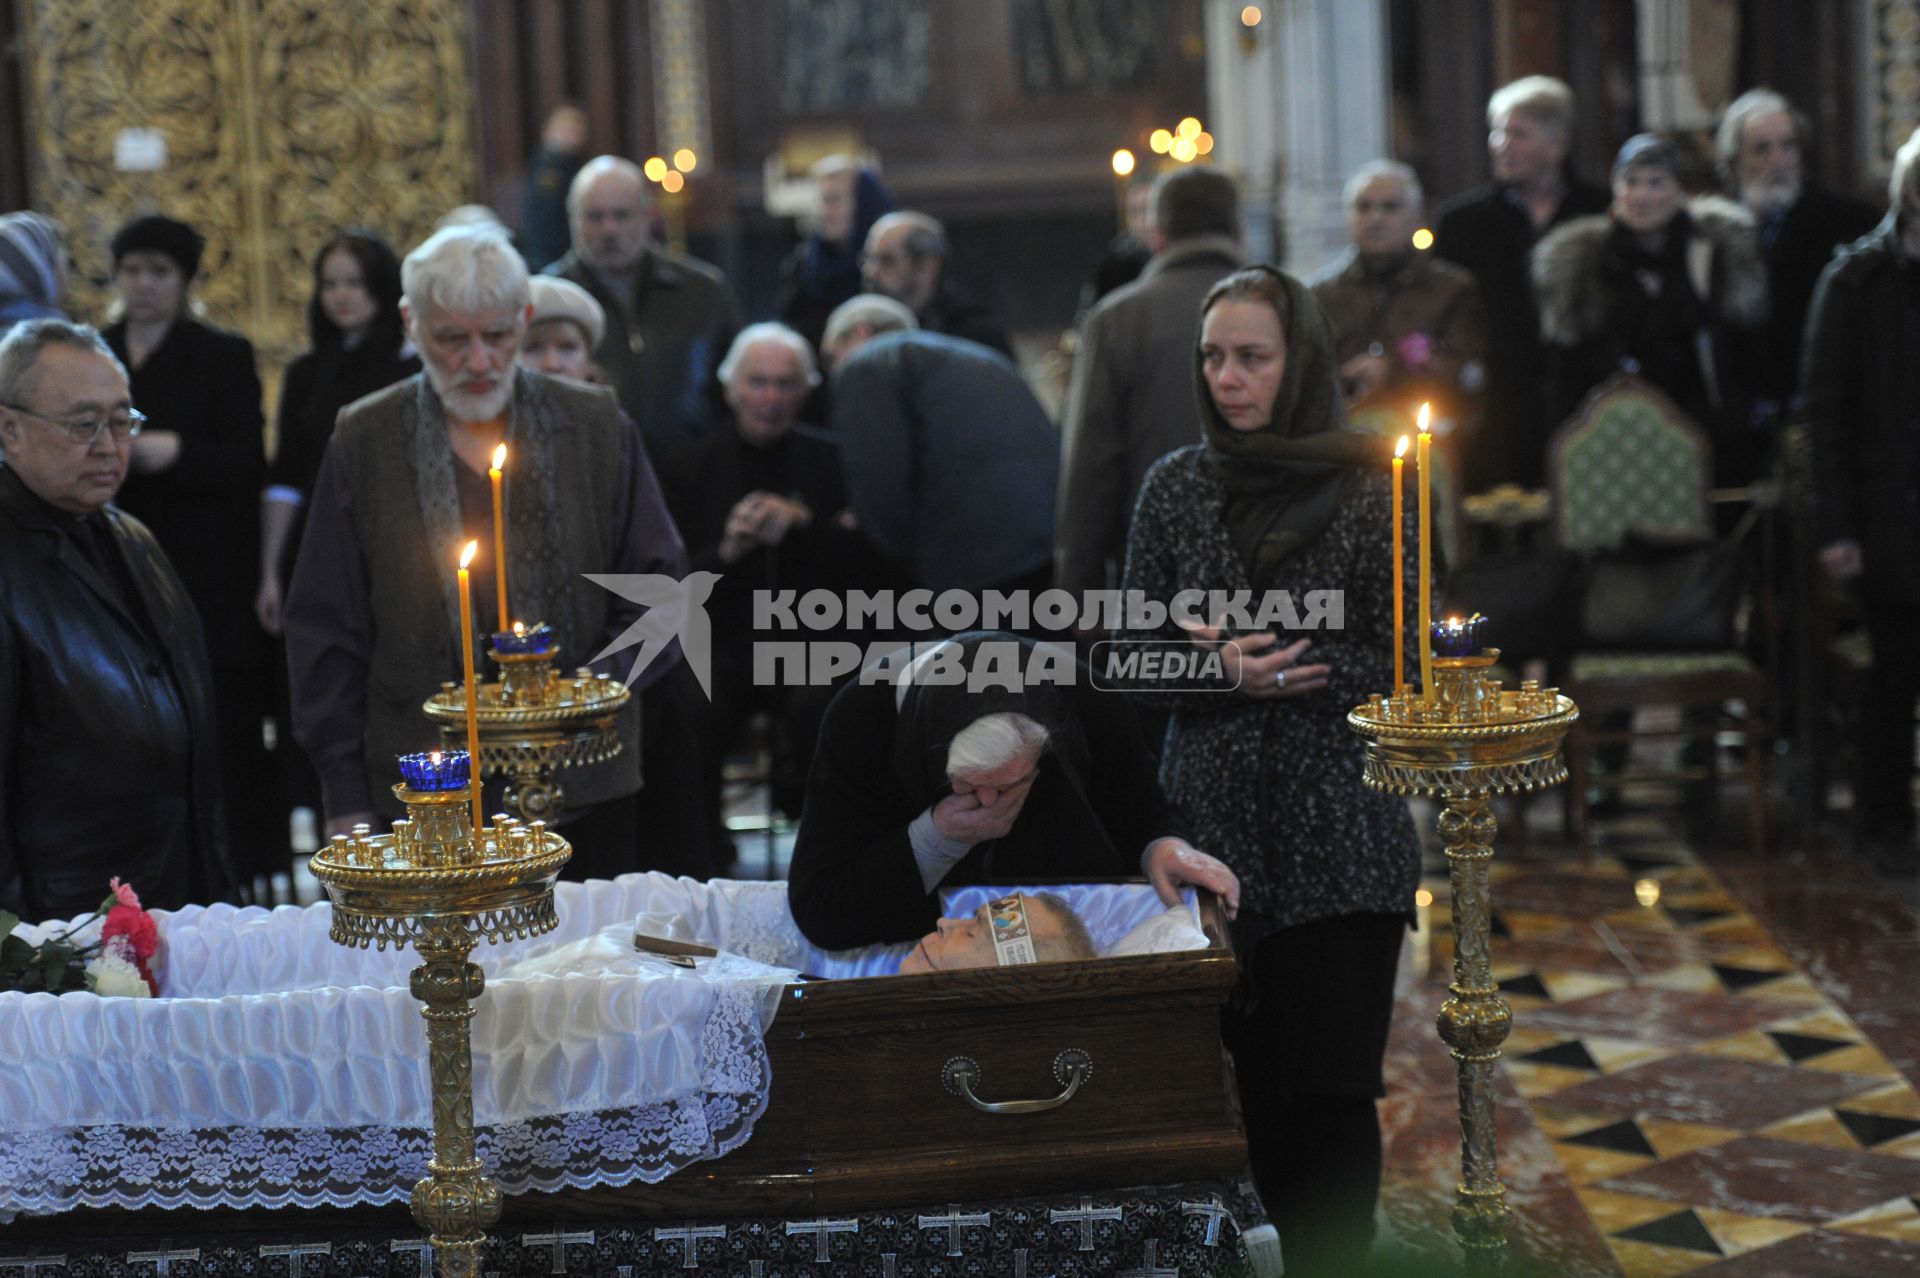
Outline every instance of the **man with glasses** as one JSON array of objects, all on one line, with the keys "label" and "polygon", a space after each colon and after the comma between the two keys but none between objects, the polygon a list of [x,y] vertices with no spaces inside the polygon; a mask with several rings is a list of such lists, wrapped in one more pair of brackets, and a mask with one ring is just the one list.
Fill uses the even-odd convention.
[{"label": "man with glasses", "polygon": [[171,564],[145,525],[109,504],[127,476],[133,441],[145,418],[131,407],[128,374],[94,329],[53,318],[20,324],[0,340],[0,745],[0,907],[31,919],[68,918],[97,906],[113,876],[134,884],[147,906],[169,908],[231,896],[233,880],[216,819],[220,790],[212,684],[200,620]]},{"label": "man with glasses", "polygon": [[946,273],[948,242],[943,224],[924,213],[908,211],[887,214],[875,222],[869,231],[860,260],[865,291],[893,298],[913,310],[920,329],[983,344],[1012,358],[1013,352],[1008,332],[988,308],[960,290]]}]

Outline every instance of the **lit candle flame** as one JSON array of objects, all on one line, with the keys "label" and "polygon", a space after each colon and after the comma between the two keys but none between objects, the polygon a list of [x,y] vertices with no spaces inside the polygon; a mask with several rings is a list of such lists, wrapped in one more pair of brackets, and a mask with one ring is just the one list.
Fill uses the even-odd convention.
[{"label": "lit candle flame", "polygon": [[465,546],[460,556],[459,567],[464,570],[469,567],[477,553],[478,547],[478,540],[470,540]]},{"label": "lit candle flame", "polygon": [[1395,454],[1396,458],[1404,458],[1410,446],[1410,437],[1403,435],[1398,440],[1395,450]]},{"label": "lit candle flame", "polygon": [[507,446],[503,443],[495,448],[492,455],[491,468],[496,471],[503,470],[507,455]]},{"label": "lit candle flame", "polygon": [[1417,419],[1419,432],[1423,434],[1429,433],[1430,409],[1430,404],[1423,402],[1418,411]]},{"label": "lit candle flame", "polygon": [[436,750],[429,753],[430,763],[436,768],[442,763],[442,753]]},{"label": "lit candle flame", "polygon": [[517,621],[513,623],[512,630],[516,638],[524,638],[526,631],[525,626],[523,622]]}]

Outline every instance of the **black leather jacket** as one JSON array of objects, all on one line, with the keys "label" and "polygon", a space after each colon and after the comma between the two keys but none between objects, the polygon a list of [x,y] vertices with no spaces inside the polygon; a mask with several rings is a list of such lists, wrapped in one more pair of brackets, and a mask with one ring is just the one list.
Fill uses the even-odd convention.
[{"label": "black leather jacket", "polygon": [[219,788],[211,680],[201,626],[177,576],[145,525],[110,505],[104,512],[146,617],[129,616],[115,590],[60,527],[63,515],[34,496],[14,473],[0,466],[0,906],[35,921],[91,911],[106,895],[113,875],[133,884],[148,907],[165,908],[229,897],[233,888],[218,818]]}]

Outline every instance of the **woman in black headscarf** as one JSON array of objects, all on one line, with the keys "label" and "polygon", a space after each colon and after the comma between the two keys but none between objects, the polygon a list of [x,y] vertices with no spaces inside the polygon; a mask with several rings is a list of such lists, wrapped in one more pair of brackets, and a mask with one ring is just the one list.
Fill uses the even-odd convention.
[{"label": "woman in black headscarf", "polygon": [[1153,763],[1132,711],[1122,698],[1093,688],[1069,653],[1003,632],[972,632],[924,648],[920,659],[894,679],[857,678],[837,693],[823,721],[790,871],[790,907],[803,934],[825,949],[917,939],[940,917],[937,887],[1072,877],[1107,878],[1146,874],[1170,904],[1182,883],[1204,886],[1237,905],[1238,889],[1221,863],[1192,848],[1153,775]]},{"label": "woman in black headscarf", "polygon": [[[1281,1230],[1290,1271],[1339,1270],[1367,1251],[1381,1168],[1377,1114],[1397,958],[1419,878],[1418,841],[1405,803],[1363,788],[1361,747],[1344,716],[1392,681],[1391,503],[1388,460],[1381,441],[1342,429],[1329,325],[1309,291],[1295,279],[1260,265],[1220,280],[1203,302],[1198,358],[1204,442],[1163,457],[1145,479],[1129,539],[1124,589],[1171,606],[1180,591],[1251,591],[1247,617],[1200,614],[1155,630],[1123,631],[1126,642],[1184,639],[1220,654],[1221,672],[1212,690],[1140,692],[1173,713],[1160,774],[1168,795],[1193,825],[1196,841],[1225,860],[1242,882],[1243,906],[1236,939],[1248,979],[1230,1024],[1256,1185]],[[1326,630],[1299,637],[1254,628],[1263,603],[1281,590],[1308,620],[1308,591],[1336,591],[1343,606],[1325,613]]]},{"label": "woman in black headscarf", "polygon": [[287,365],[280,401],[277,450],[268,471],[262,511],[263,553],[256,608],[261,624],[272,634],[280,633],[280,608],[304,526],[304,505],[315,481],[339,412],[344,406],[420,371],[420,361],[405,337],[399,308],[402,289],[399,261],[386,241],[374,230],[350,229],[337,233],[318,253],[314,262],[314,290],[307,310],[312,347]]}]

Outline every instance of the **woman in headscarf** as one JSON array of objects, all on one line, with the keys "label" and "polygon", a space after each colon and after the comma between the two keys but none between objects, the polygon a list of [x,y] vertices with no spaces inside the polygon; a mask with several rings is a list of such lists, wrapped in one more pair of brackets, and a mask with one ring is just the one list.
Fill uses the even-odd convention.
[{"label": "woman in headscarf", "polygon": [[876,173],[847,156],[835,155],[821,161],[811,170],[819,189],[819,206],[807,237],[791,251],[781,264],[775,307],[778,318],[803,335],[818,351],[828,318],[836,307],[863,291],[860,257],[872,224],[894,209],[894,202]]},{"label": "woman in headscarf", "polygon": [[1004,632],[971,632],[930,646],[893,681],[862,676],[837,693],[823,720],[790,870],[790,906],[801,932],[826,949],[914,939],[931,930],[940,914],[937,888],[1041,878],[1147,876],[1171,905],[1181,884],[1205,886],[1237,907],[1238,887],[1222,864],[1186,843],[1184,825],[1165,801],[1131,707],[1109,692],[1094,689],[1069,653]]},{"label": "woman in headscarf", "polygon": [[281,631],[281,604],[303,530],[305,507],[341,407],[417,373],[422,366],[403,330],[399,306],[402,289],[399,262],[389,244],[374,230],[350,229],[335,234],[314,258],[314,288],[308,308],[311,349],[294,359],[286,368],[279,408],[277,451],[268,471],[262,511],[263,553],[256,609],[262,626],[275,635]]},{"label": "woman in headscarf", "polygon": [[1406,804],[1362,786],[1362,748],[1344,716],[1392,681],[1391,497],[1383,442],[1342,429],[1330,328],[1307,287],[1270,267],[1256,266],[1221,279],[1203,301],[1197,359],[1204,442],[1163,457],[1144,480],[1129,539],[1124,589],[1171,606],[1181,590],[1251,591],[1253,617],[1271,592],[1338,592],[1344,607],[1325,631],[1295,639],[1209,616],[1121,634],[1125,642],[1187,640],[1221,657],[1217,686],[1176,692],[1141,689],[1142,697],[1173,712],[1160,771],[1166,793],[1193,825],[1195,841],[1221,857],[1241,880],[1243,900],[1236,940],[1246,979],[1229,1023],[1256,1186],[1282,1232],[1290,1272],[1344,1272],[1369,1246],[1381,1167],[1377,1110],[1397,959],[1419,878],[1419,845]]},{"label": "woman in headscarf", "polygon": [[64,307],[67,279],[67,253],[59,224],[35,212],[14,212],[0,215],[0,336],[17,323],[38,318],[66,318]]}]

